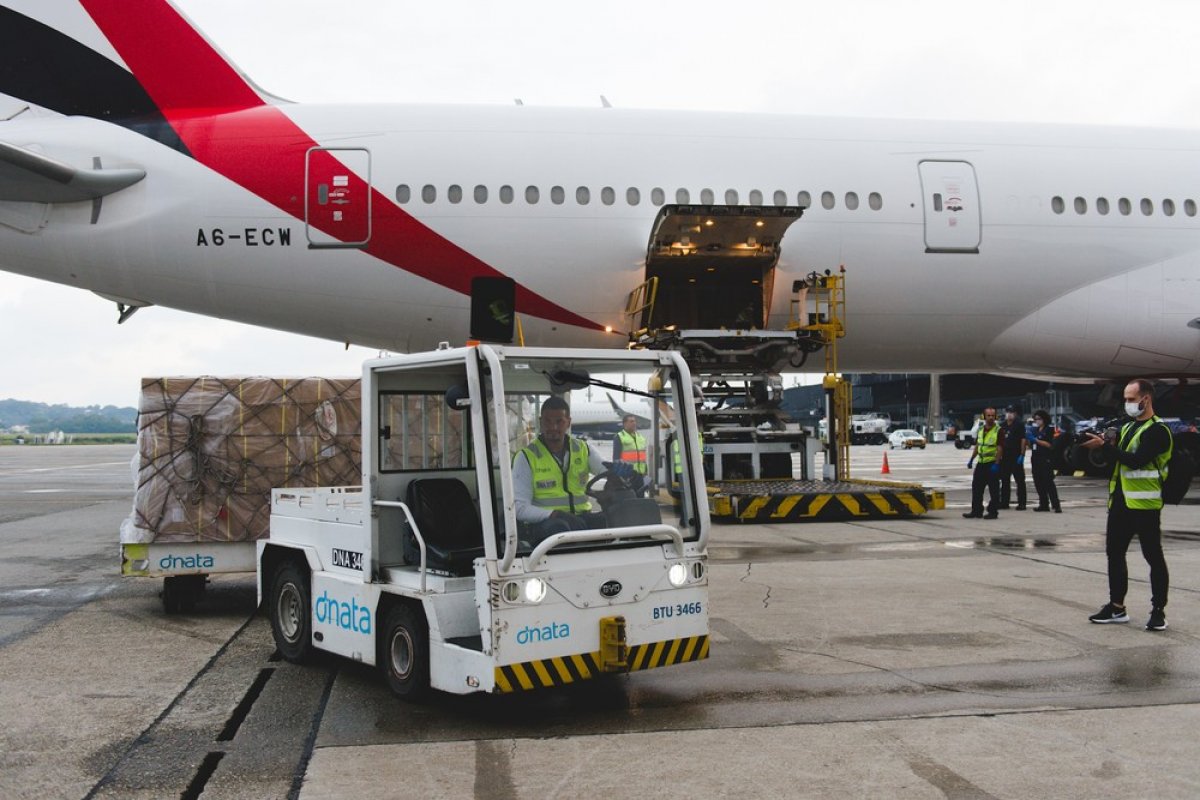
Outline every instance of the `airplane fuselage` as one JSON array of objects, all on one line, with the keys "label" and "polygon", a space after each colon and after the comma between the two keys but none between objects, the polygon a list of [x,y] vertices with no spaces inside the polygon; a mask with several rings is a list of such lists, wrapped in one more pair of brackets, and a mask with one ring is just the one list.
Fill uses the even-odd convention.
[{"label": "airplane fuselage", "polygon": [[[187,155],[122,126],[87,118],[20,117],[0,124],[0,140],[76,165],[142,168],[146,180],[94,202],[51,204],[0,202],[0,267],[131,302],[151,304],[403,352],[467,338],[469,276],[493,271],[512,277],[537,299],[518,303],[527,344],[624,346],[626,295],[646,278],[647,239],[660,205],[808,206],[784,237],[768,303],[767,328],[786,325],[793,279],[844,265],[847,271],[847,335],[841,346],[841,367],[854,371],[1004,371],[1072,377],[1200,374],[1200,331],[1188,324],[1200,316],[1200,218],[1196,217],[1197,153],[1190,132],[586,109],[511,107],[282,105],[225,114],[201,112],[175,126],[192,126]],[[315,223],[307,154],[316,144],[370,188],[370,200],[353,184],[341,218]],[[359,226],[366,244],[348,247],[337,225]]]}]

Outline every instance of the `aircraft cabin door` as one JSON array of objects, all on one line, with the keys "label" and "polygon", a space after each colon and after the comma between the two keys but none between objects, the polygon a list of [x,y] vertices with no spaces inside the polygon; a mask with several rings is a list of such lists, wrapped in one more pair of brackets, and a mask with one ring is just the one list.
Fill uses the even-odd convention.
[{"label": "aircraft cabin door", "polygon": [[371,235],[371,194],[370,151],[364,148],[332,148],[314,147],[307,152],[305,183],[306,187],[305,204],[306,234],[310,248],[359,248],[367,246]]},{"label": "aircraft cabin door", "polygon": [[973,165],[965,161],[926,160],[918,162],[923,197],[926,253],[978,253],[981,240],[981,219],[979,194]]}]

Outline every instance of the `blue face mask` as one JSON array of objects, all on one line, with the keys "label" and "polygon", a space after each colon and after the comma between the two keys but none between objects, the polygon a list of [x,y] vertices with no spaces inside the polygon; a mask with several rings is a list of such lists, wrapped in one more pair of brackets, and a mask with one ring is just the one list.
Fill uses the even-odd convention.
[{"label": "blue face mask", "polygon": [[1135,418],[1142,413],[1141,402],[1125,402],[1124,407],[1125,412],[1129,417],[1133,417]]}]

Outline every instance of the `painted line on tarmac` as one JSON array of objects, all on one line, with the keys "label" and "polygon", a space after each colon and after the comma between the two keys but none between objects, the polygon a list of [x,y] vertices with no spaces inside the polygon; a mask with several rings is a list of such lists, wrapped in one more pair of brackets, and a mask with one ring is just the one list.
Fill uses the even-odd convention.
[{"label": "painted line on tarmac", "polygon": [[101,462],[55,467],[48,467],[0,471],[0,477],[29,474],[55,472],[73,470],[91,469],[101,467],[119,466],[123,465],[128,466],[130,461]]}]

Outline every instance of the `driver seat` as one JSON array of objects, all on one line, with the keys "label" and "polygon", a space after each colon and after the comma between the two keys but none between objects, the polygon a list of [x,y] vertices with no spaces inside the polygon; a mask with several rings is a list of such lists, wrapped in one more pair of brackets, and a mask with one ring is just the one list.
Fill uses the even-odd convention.
[{"label": "driver seat", "polygon": [[[407,491],[407,504],[426,543],[427,569],[458,576],[473,575],[473,560],[484,555],[482,528],[475,503],[464,483],[456,478],[427,478],[410,481]],[[415,536],[405,536],[405,558],[408,563],[419,564],[420,553]]]}]

